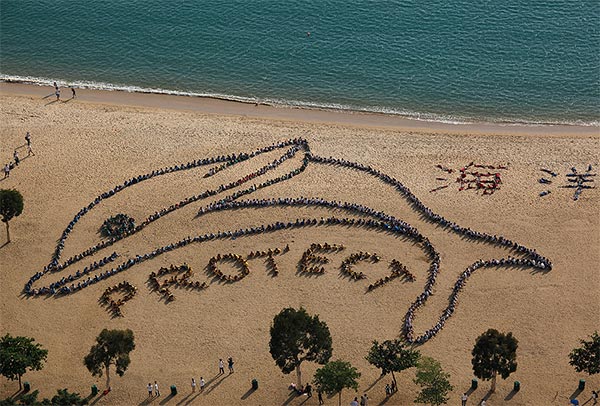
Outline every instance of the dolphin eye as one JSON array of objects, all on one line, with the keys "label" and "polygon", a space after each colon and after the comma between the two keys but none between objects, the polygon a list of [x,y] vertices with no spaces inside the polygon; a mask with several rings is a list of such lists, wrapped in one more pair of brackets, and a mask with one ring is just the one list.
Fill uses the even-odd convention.
[{"label": "dolphin eye", "polygon": [[126,235],[135,229],[135,220],[131,217],[123,213],[119,213],[109,218],[104,221],[100,228],[100,234],[104,237],[111,238],[118,237],[122,237]]}]

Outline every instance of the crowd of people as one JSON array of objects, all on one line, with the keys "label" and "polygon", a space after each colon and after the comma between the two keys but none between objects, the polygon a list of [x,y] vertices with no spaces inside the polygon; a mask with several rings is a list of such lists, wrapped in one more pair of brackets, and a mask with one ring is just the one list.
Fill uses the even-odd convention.
[{"label": "crowd of people", "polygon": [[351,255],[343,260],[340,269],[343,274],[349,277],[354,280],[365,279],[366,275],[362,272],[356,272],[351,267],[361,261],[370,261],[375,263],[380,261],[380,256],[375,253],[364,252],[360,251],[360,252],[351,254]]},{"label": "crowd of people", "polygon": [[322,253],[342,251],[346,248],[342,245],[324,243],[326,244],[312,243],[308,249],[303,254],[299,262],[298,271],[302,273],[317,274],[323,274],[325,271],[324,267],[319,265],[327,264],[329,262],[329,258],[319,255],[314,254],[318,252]]},{"label": "crowd of people", "polygon": [[[223,255],[219,254],[209,259],[207,269],[209,273],[217,278],[221,281],[231,283],[241,280],[249,274],[249,266],[247,260],[241,255],[232,253],[228,253]],[[239,269],[239,273],[235,275],[224,274],[217,266],[217,262],[230,262],[237,265]]]},{"label": "crowd of people", "polygon": [[[172,264],[168,267],[162,267],[156,272],[151,272],[148,279],[148,282],[151,289],[161,294],[167,303],[173,301],[175,298],[169,287],[173,286],[191,289],[200,290],[206,289],[208,286],[206,282],[192,281],[189,279],[193,276],[193,272],[190,266],[186,262],[178,267]],[[160,281],[161,277],[170,274],[175,274],[168,278]],[[182,275],[178,277],[179,273]]]},{"label": "crowd of people", "polygon": [[392,259],[391,263],[390,261],[391,274],[379,279],[367,287],[367,291],[371,291],[376,288],[380,287],[396,278],[403,277],[406,281],[415,282],[416,278],[407,268],[407,267],[395,259]]},{"label": "crowd of people", "polygon": [[101,235],[105,237],[114,237],[121,236],[125,235],[130,232],[135,228],[135,220],[132,218],[122,213],[117,214],[105,220],[100,229]]},{"label": "crowd of people", "polygon": [[[100,298],[100,304],[108,308],[108,309],[113,315],[113,317],[118,317],[123,316],[121,308],[125,303],[133,298],[137,292],[137,288],[127,281],[124,281],[117,284],[108,287],[103,293]],[[124,295],[115,301],[112,297],[112,293],[121,293]]]},{"label": "crowd of people", "polygon": [[[486,266],[526,266],[549,271],[552,266],[550,261],[535,251],[503,237],[484,233],[462,227],[435,213],[425,205],[400,181],[373,168],[359,163],[331,157],[327,158],[316,156],[311,153],[306,141],[302,139],[291,139],[258,150],[252,153],[204,159],[166,168],[133,178],[103,194],[78,212],[62,234],[50,264],[41,272],[35,273],[25,286],[25,294],[31,295],[46,294],[69,294],[87,286],[82,284],[63,286],[68,282],[49,288],[32,289],[32,284],[48,272],[60,270],[140,230],[146,225],[165,215],[205,196],[217,194],[240,185],[275,168],[301,150],[305,151],[301,167],[278,177],[233,193],[199,210],[198,215],[242,208],[258,208],[276,206],[311,206],[340,209],[362,217],[360,218],[306,218],[285,222],[278,222],[230,231],[220,231],[182,239],[142,255],[137,255],[112,269],[85,281],[89,284],[126,270],[139,263],[190,244],[219,239],[228,239],[272,232],[284,229],[301,228],[322,225],[340,225],[375,229],[402,236],[415,242],[425,251],[430,261],[425,289],[410,306],[404,321],[404,336],[409,343],[423,343],[437,334],[454,311],[458,293],[464,286],[466,280],[475,269]],[[290,178],[302,172],[309,163],[331,165],[359,171],[371,176],[389,185],[399,192],[425,219],[465,238],[508,248],[527,257],[522,259],[511,258],[477,262],[465,270],[455,285],[448,306],[435,326],[419,336],[415,336],[413,322],[415,313],[433,293],[433,289],[439,272],[440,256],[429,240],[409,224],[383,212],[355,203],[331,201],[320,198],[285,198],[237,200],[242,196]],[[99,203],[127,187],[159,175],[209,164],[220,163],[208,176],[236,163],[241,162],[262,153],[285,147],[291,147],[285,155],[257,171],[234,182],[186,199],[179,203],[157,212],[124,236],[113,237],[59,264],[65,241],[79,219]],[[246,260],[240,256],[230,258],[241,264],[241,274],[232,276],[225,275],[216,268],[216,256],[212,263],[214,275],[226,281],[238,280],[248,274]],[[75,274],[61,280],[71,281],[84,275]]]},{"label": "crowd of people", "polygon": [[588,189],[595,188],[591,184],[595,182],[593,178],[597,175],[591,172],[593,168],[589,163],[587,171],[583,173],[579,173],[575,167],[571,168],[571,173],[567,174],[567,180],[571,183],[563,187],[574,188],[575,190],[573,198],[576,202],[584,189]]},{"label": "crowd of people", "polygon": [[[500,188],[502,182],[500,172],[480,172],[479,169],[498,170],[508,169],[508,167],[502,165],[498,166],[481,164],[476,164],[472,162],[458,170],[459,175],[456,179],[456,182],[459,183],[459,191],[472,189],[477,191],[482,190],[482,194],[491,194]],[[436,167],[450,174],[455,170],[438,164]],[[436,192],[449,186],[447,185],[443,185],[430,190],[430,192]],[[448,180],[445,178],[436,178],[436,180]],[[474,170],[470,168],[478,168]]]}]

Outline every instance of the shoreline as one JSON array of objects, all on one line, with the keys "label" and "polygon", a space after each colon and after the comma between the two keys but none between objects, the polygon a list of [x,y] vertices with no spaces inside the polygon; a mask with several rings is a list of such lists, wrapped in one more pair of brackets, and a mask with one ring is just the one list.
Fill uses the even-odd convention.
[{"label": "shoreline", "polygon": [[[130,92],[122,90],[101,90],[77,88],[77,102],[123,106],[199,112],[203,114],[237,116],[260,119],[349,126],[351,127],[387,129],[425,133],[438,133],[458,135],[505,135],[555,137],[600,137],[600,127],[579,125],[556,124],[494,123],[488,122],[466,123],[453,123],[419,120],[393,114],[287,106],[276,106],[268,104],[254,104],[246,102],[201,96],[175,95],[145,92]],[[0,81],[0,95],[34,97],[54,99],[52,87],[30,83],[20,83]],[[66,94],[69,88],[63,88]],[[63,100],[70,100],[69,96]]]}]

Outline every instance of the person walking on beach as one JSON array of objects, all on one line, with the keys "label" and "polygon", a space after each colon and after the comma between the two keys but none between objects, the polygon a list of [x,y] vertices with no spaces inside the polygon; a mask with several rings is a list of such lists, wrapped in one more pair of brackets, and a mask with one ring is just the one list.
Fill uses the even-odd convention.
[{"label": "person walking on beach", "polygon": [[14,150],[13,157],[15,162],[15,166],[18,166],[20,161],[17,150]]},{"label": "person walking on beach", "polygon": [[60,99],[60,90],[57,86],[55,92],[56,97],[56,101],[59,101]]},{"label": "person walking on beach", "polygon": [[200,392],[203,392],[205,387],[206,383],[203,377],[201,377],[200,380]]},{"label": "person walking on beach", "polygon": [[234,372],[234,362],[231,356],[228,359],[228,364],[229,372],[230,374]]},{"label": "person walking on beach", "polygon": [[154,384],[155,396],[157,397],[161,396],[160,395],[159,387],[157,383],[157,382],[156,380]]},{"label": "person walking on beach", "polygon": [[323,405],[324,403],[322,395],[322,391],[320,390],[318,390],[317,395],[318,393],[318,397],[319,405]]},{"label": "person walking on beach", "polygon": [[33,155],[35,155],[32,149],[31,144],[31,136],[30,132],[27,132],[25,136],[25,140],[27,145],[28,155],[28,156]]},{"label": "person walking on beach", "polygon": [[153,396],[153,388],[151,383],[148,383],[147,388],[148,392],[148,396],[151,397]]},{"label": "person walking on beach", "polygon": [[219,359],[218,365],[219,367],[219,375],[224,374],[224,363],[222,359]]},{"label": "person walking on beach", "polygon": [[194,393],[196,389],[196,382],[194,378],[192,376],[191,381],[192,394],[193,393]]},{"label": "person walking on beach", "polygon": [[7,163],[4,168],[4,178],[6,178],[10,176],[10,165],[11,164]]},{"label": "person walking on beach", "polygon": [[76,92],[74,87],[71,87],[72,94],[72,98],[73,100],[76,96]]}]

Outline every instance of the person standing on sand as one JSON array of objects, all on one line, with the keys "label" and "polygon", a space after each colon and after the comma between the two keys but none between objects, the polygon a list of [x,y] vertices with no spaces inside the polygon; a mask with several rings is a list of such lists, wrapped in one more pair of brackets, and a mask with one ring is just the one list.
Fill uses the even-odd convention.
[{"label": "person standing on sand", "polygon": [[147,388],[148,392],[148,396],[151,397],[153,396],[153,388],[151,383],[148,383]]},{"label": "person standing on sand", "polygon": [[469,396],[465,393],[463,393],[462,397],[461,395],[462,406],[466,406],[468,397]]},{"label": "person standing on sand", "polygon": [[194,378],[192,376],[191,381],[192,393],[194,393],[196,389],[196,382]]},{"label": "person standing on sand", "polygon": [[76,92],[74,87],[71,87],[72,94],[72,98],[73,100],[76,96]]},{"label": "person standing on sand", "polygon": [[155,396],[158,397],[160,396],[159,385],[158,387],[157,381],[155,381],[154,386],[155,392]]},{"label": "person standing on sand", "polygon": [[228,359],[228,364],[229,372],[230,374],[234,372],[234,362],[231,356]]},{"label": "person standing on sand", "polygon": [[218,365],[219,367],[219,375],[224,374],[224,363],[222,359],[219,359]]},{"label": "person standing on sand", "polygon": [[10,176],[10,165],[11,164],[7,163],[4,168],[4,178],[6,178]]},{"label": "person standing on sand", "polygon": [[13,157],[15,162],[15,166],[18,166],[20,161],[17,150],[14,150]]},{"label": "person standing on sand", "polygon": [[32,149],[31,144],[31,136],[30,132],[27,132],[25,136],[25,138],[27,145],[28,152],[28,156],[33,155],[35,155]]},{"label": "person standing on sand", "polygon": [[200,392],[203,392],[205,387],[206,383],[203,377],[201,377],[200,380]]},{"label": "person standing on sand", "polygon": [[319,405],[323,405],[324,403],[322,395],[322,391],[320,390],[318,390],[317,395],[318,393],[318,397]]},{"label": "person standing on sand", "polygon": [[55,91],[56,99],[56,101],[60,101],[60,89],[57,87]]},{"label": "person standing on sand", "polygon": [[368,397],[366,393],[365,392],[361,398],[360,402],[360,406],[368,406]]},{"label": "person standing on sand", "polygon": [[599,396],[597,391],[593,390],[592,393],[592,395],[593,405],[597,405],[598,402],[598,398]]}]

